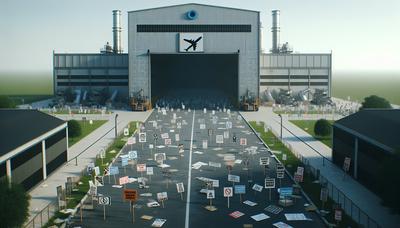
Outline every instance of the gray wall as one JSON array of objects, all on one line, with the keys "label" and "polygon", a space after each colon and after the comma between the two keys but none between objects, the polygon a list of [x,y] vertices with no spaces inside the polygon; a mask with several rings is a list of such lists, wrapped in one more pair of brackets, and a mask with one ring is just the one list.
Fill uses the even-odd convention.
[{"label": "gray wall", "polygon": [[[128,97],[128,55],[126,54],[63,54],[55,53],[53,57],[54,65],[53,73],[54,75],[54,93],[56,94],[70,87],[73,89],[90,90],[97,90],[99,91],[105,87],[110,88],[110,93],[117,89],[122,96]],[[127,76],[124,78],[120,77],[122,76]]]},{"label": "gray wall", "polygon": [[[248,89],[257,95],[259,91],[259,12],[195,4],[186,4],[184,5],[129,12],[128,16],[129,48],[129,92],[132,93],[144,89],[145,95],[151,97],[151,88],[149,64],[149,58],[147,54],[147,50],[153,53],[178,53],[179,47],[178,32],[163,33],[159,32],[137,32],[136,28],[137,24],[251,24],[251,32],[213,32],[203,33],[204,53],[233,53],[240,50],[239,63],[239,96],[244,94]],[[185,14],[192,9],[198,12],[198,18],[194,20],[187,20]]]},{"label": "gray wall", "polygon": [[289,89],[289,76],[290,74],[291,89],[294,91],[298,91],[310,88],[313,92],[316,88],[327,90],[329,95],[331,95],[331,81],[332,75],[331,58],[331,54],[323,54],[319,53],[311,54],[294,54],[262,54],[260,60],[260,91],[262,92],[268,89],[270,90]]}]

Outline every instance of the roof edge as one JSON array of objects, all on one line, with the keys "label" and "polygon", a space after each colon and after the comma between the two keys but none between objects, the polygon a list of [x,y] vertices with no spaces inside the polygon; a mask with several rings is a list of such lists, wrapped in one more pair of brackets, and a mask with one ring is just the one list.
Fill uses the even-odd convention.
[{"label": "roof edge", "polygon": [[260,13],[260,11],[245,9],[230,7],[214,5],[205,4],[195,3],[187,3],[183,4],[180,4],[165,6],[149,8],[137,10],[126,11],[129,13],[145,11],[153,10],[157,9],[161,9],[180,6],[192,5],[205,6],[221,8],[235,10],[245,11],[252,12]]}]

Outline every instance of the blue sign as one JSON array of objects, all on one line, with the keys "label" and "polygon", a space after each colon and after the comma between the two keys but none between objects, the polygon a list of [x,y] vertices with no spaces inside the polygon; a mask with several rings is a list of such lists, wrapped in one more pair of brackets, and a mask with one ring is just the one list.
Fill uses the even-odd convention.
[{"label": "blue sign", "polygon": [[110,167],[109,171],[110,175],[115,175],[119,174],[119,170],[117,166],[110,166]]},{"label": "blue sign", "polygon": [[235,184],[234,189],[235,194],[244,194],[246,193],[246,189],[245,185],[236,185]]},{"label": "blue sign", "polygon": [[293,188],[291,187],[281,187],[283,188],[279,188],[278,191],[281,197],[291,196],[293,193]]},{"label": "blue sign", "polygon": [[129,151],[128,154],[128,156],[130,160],[137,159],[137,151]]},{"label": "blue sign", "polygon": [[123,167],[128,165],[128,157],[122,157],[121,160],[122,158],[121,163],[121,164]]}]

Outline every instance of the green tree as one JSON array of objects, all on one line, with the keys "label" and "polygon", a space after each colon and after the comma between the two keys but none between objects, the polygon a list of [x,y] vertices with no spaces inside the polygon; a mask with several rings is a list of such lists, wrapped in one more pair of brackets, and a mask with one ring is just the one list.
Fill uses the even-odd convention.
[{"label": "green tree", "polygon": [[397,149],[394,154],[390,155],[383,160],[379,166],[378,171],[378,183],[375,183],[378,185],[380,196],[383,202],[382,203],[396,212],[400,214],[400,194],[399,196],[400,186],[397,184],[400,183],[400,169],[397,168],[400,163],[400,149]]},{"label": "green tree", "polygon": [[8,96],[2,95],[0,97],[0,108],[15,108],[15,104],[14,103]]},{"label": "green tree", "polygon": [[330,136],[332,131],[332,127],[330,123],[325,119],[320,119],[318,120],[317,120],[314,127],[314,131],[315,135],[323,137]]},{"label": "green tree", "polygon": [[81,127],[78,121],[76,120],[71,120],[69,121],[68,122],[68,133],[69,137],[76,137],[80,135],[81,135],[82,131]]},{"label": "green tree", "polygon": [[6,227],[10,228],[17,227],[22,227],[29,215],[28,211],[30,196],[26,192],[21,185],[12,183],[14,184],[9,185],[8,181],[5,177],[0,180],[0,215],[1,227]]},{"label": "green tree", "polygon": [[360,109],[375,108],[391,109],[392,107],[390,103],[384,98],[375,95],[371,95],[371,96],[364,98],[364,100]]}]

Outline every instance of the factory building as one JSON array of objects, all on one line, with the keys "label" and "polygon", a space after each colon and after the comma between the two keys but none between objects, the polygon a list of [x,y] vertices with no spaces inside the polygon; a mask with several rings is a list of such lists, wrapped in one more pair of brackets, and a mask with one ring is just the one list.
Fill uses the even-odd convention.
[{"label": "factory building", "polygon": [[333,124],[333,137],[332,158],[334,163],[340,167],[343,167],[345,157],[350,158],[350,163],[349,174],[375,192],[379,190],[377,184],[380,177],[378,172],[383,166],[385,160],[392,159],[397,156],[396,151],[400,146],[399,136],[398,132],[400,128],[400,109],[365,109],[337,121]]},{"label": "factory building", "polygon": [[0,178],[6,177],[13,182],[20,184],[27,190],[28,190],[43,180],[59,167],[67,161],[68,157],[68,130],[67,123],[55,117],[36,110],[2,109],[0,113],[1,120],[0,125]]},{"label": "factory building", "polygon": [[279,11],[273,11],[272,44],[271,53],[262,53],[261,48],[261,31],[260,12],[249,10],[190,3],[186,4],[140,10],[128,11],[128,53],[123,55],[121,36],[122,27],[121,20],[121,11],[113,10],[113,47],[107,44],[100,54],[68,54],[54,53],[54,92],[61,95],[68,87],[74,91],[76,104],[88,96],[108,90],[111,102],[117,97],[128,100],[139,96],[153,104],[159,99],[172,94],[178,90],[183,90],[187,92],[199,91],[208,94],[217,91],[230,99],[235,106],[243,107],[242,103],[258,103],[258,98],[264,94],[283,89],[296,93],[306,91],[308,100],[316,89],[324,90],[330,97],[331,91],[331,54],[303,54],[293,53],[287,43],[281,45],[279,39]]}]

